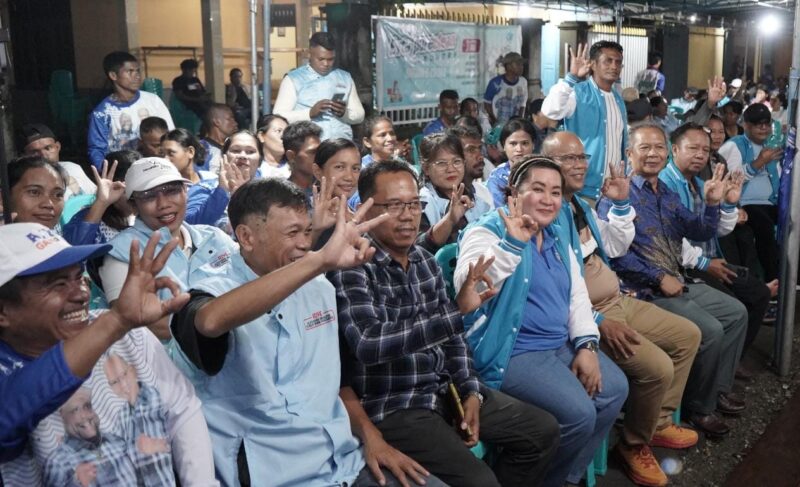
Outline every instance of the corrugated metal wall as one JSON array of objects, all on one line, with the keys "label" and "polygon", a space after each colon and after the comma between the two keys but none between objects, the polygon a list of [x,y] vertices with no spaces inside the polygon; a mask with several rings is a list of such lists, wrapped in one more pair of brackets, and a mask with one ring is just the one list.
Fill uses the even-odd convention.
[{"label": "corrugated metal wall", "polygon": [[[647,66],[648,44],[647,32],[643,29],[624,27],[621,32],[620,43],[623,47],[624,61],[624,66],[621,83],[623,89],[634,85],[636,74]],[[588,34],[588,41],[589,45],[601,40],[616,41],[616,28],[612,26],[602,25],[595,25]]]}]

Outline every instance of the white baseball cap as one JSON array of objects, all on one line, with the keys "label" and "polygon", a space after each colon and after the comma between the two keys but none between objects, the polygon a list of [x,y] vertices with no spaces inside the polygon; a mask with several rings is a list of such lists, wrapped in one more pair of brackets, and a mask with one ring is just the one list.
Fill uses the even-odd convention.
[{"label": "white baseball cap", "polygon": [[72,246],[56,232],[38,223],[15,223],[0,226],[0,287],[16,277],[39,274],[63,268],[105,254],[111,250],[112,246],[107,244],[97,245],[86,245]]},{"label": "white baseball cap", "polygon": [[191,184],[191,181],[182,177],[176,167],[168,159],[157,157],[146,157],[136,161],[131,165],[126,174],[125,181],[125,191],[126,199],[130,199],[134,192],[145,191],[156,187],[166,183],[178,181]]},{"label": "white baseball cap", "polygon": [[739,78],[735,78],[737,79],[733,79],[730,84],[731,86],[737,89],[741,87],[742,83],[742,80]]}]

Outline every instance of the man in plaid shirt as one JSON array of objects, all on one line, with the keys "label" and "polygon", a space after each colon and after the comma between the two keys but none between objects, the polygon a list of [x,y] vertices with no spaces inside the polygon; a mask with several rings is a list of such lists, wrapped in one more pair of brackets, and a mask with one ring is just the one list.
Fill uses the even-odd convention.
[{"label": "man in plaid shirt", "polygon": [[[359,267],[331,272],[328,277],[336,288],[340,333],[346,344],[342,349],[344,367],[343,380],[356,391],[367,413],[389,444],[411,457],[448,484],[464,486],[523,486],[538,485],[557,446],[559,433],[555,420],[549,413],[482,386],[472,370],[472,359],[463,336],[462,314],[472,311],[496,292],[492,288],[480,295],[475,289],[489,263],[478,262],[454,303],[447,296],[441,270],[431,254],[415,245],[422,211],[416,176],[406,163],[387,161],[363,170],[359,180],[359,192],[363,198],[373,197],[375,203],[365,216],[370,217],[386,212],[392,217],[370,230],[370,240],[376,251],[372,260]],[[480,440],[502,447],[493,470],[468,450]],[[451,382],[455,387],[463,405],[463,420],[447,391]]]}]

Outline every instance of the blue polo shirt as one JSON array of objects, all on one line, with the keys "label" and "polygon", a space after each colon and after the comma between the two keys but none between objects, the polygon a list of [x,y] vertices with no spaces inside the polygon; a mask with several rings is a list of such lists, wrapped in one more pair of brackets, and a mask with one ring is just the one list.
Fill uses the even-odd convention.
[{"label": "blue polo shirt", "polygon": [[556,249],[554,238],[548,232],[544,232],[544,238],[541,251],[534,245],[529,245],[535,277],[531,280],[519,333],[511,356],[526,352],[558,349],[567,341],[568,335],[567,325],[569,316],[570,300],[570,278],[567,268]]}]

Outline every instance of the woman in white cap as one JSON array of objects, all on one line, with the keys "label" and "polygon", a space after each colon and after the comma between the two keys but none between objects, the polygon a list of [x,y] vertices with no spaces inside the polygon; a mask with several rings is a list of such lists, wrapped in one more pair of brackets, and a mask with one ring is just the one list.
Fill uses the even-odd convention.
[{"label": "woman in white cap", "polygon": [[[180,243],[171,254],[161,274],[168,276],[185,290],[189,288],[192,272],[205,263],[217,267],[226,264],[236,244],[220,229],[206,225],[190,225],[185,222],[187,207],[187,185],[191,182],[182,177],[175,166],[166,159],[151,157],[138,160],[128,170],[125,180],[125,197],[131,201],[137,215],[134,224],[121,232],[110,242],[113,247],[100,268],[100,276],[107,300],[112,304],[117,299],[126,277],[130,245],[136,239],[143,245],[155,231],[161,233],[160,246],[175,238]],[[150,328],[161,340],[170,340],[167,318]]]}]

